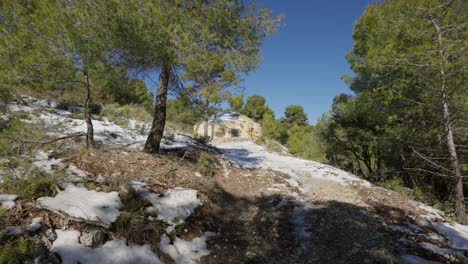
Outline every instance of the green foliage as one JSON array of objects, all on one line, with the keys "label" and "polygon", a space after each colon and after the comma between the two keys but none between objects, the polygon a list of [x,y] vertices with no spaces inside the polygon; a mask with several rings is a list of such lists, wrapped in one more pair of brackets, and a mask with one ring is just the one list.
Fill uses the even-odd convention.
[{"label": "green foliage", "polygon": [[278,141],[271,139],[266,139],[264,144],[267,150],[271,152],[282,153],[286,152],[285,151],[285,149]]},{"label": "green foliage", "polygon": [[[342,76],[356,95],[336,95],[330,112],[324,115],[317,125],[317,133],[324,145],[327,159],[334,165],[363,176],[373,181],[380,182],[390,178],[395,180],[390,185],[400,184],[418,190],[428,190],[442,200],[447,200],[452,192],[453,182],[446,134],[447,128],[442,107],[444,100],[449,106],[449,111],[454,139],[461,165],[467,163],[467,155],[461,155],[467,143],[466,132],[466,123],[459,118],[466,115],[468,95],[466,87],[467,76],[461,73],[466,71],[467,66],[463,58],[467,56],[463,37],[466,20],[459,10],[467,10],[467,3],[462,1],[453,1],[446,5],[434,0],[419,0],[415,1],[396,0],[370,4],[355,24],[353,49],[346,55],[356,76]],[[447,99],[442,98],[444,93],[448,95]]]},{"label": "green foliage", "polygon": [[35,171],[34,171],[26,178],[17,178],[6,175],[2,179],[3,181],[0,185],[1,192],[10,193],[14,193],[19,195],[19,199],[25,200],[29,201],[34,200],[40,197],[49,196],[53,196],[57,193],[59,189],[54,176]]},{"label": "green foliage", "polygon": [[283,122],[289,130],[290,129],[296,125],[302,127],[304,127],[308,125],[308,119],[303,107],[304,106],[296,105],[291,105],[285,108],[285,117],[283,120]]},{"label": "green foliage", "polygon": [[302,158],[307,159],[313,160],[321,162],[325,162],[326,160],[324,154],[323,147],[320,143],[320,141],[315,134],[314,127],[308,126],[302,127],[296,124],[292,128],[288,130],[288,137],[287,146],[290,152],[295,155]]},{"label": "green foliage", "polygon": [[36,142],[39,141],[44,137],[43,124],[34,123],[21,120],[20,118],[28,117],[28,115],[22,115],[22,113],[17,113],[13,115],[14,119],[6,122],[3,126],[3,130],[0,126],[0,156],[4,157],[11,156],[16,156],[31,151],[34,147],[38,147]]},{"label": "green foliage", "polygon": [[249,96],[246,103],[244,107],[241,111],[241,113],[249,117],[258,122],[262,120],[264,115],[267,114],[273,115],[273,111],[266,105],[266,100],[263,96],[256,94]]},{"label": "green foliage", "polygon": [[276,140],[280,140],[282,139],[284,134],[286,134],[286,130],[279,120],[276,120],[272,114],[270,113],[265,113],[263,117],[262,124],[262,133],[263,137],[264,137]]},{"label": "green foliage", "polygon": [[145,200],[142,199],[139,194],[134,188],[130,187],[127,193],[122,193],[119,195],[124,206],[123,210],[127,212],[134,213],[144,214],[144,209],[146,204]]},{"label": "green foliage", "polygon": [[201,106],[199,102],[193,100],[186,94],[181,94],[173,99],[168,100],[167,107],[167,119],[170,127],[189,133],[193,133],[193,126],[198,122],[208,117],[208,115],[205,111],[205,107]]},{"label": "green foliage", "polygon": [[452,201],[438,201],[432,206],[436,209],[440,210],[444,212],[453,212],[454,210],[454,206]]},{"label": "green foliage", "polygon": [[387,189],[402,193],[404,188],[404,185],[403,181],[399,178],[395,178],[391,179],[388,179],[382,182],[382,186]]},{"label": "green foliage", "polygon": [[214,155],[204,151],[202,152],[201,152],[197,160],[195,170],[205,176],[212,177],[215,173],[215,165],[216,159]]},{"label": "green foliage", "polygon": [[40,245],[39,241],[23,238],[13,241],[6,242],[6,243],[0,246],[0,264],[14,264],[25,263],[26,260],[32,259],[35,255]]},{"label": "green foliage", "polygon": [[118,125],[123,126],[127,126],[130,119],[134,119],[138,121],[145,122],[149,122],[152,118],[150,114],[146,111],[142,105],[127,105],[121,106],[117,103],[113,103],[105,106],[103,111],[102,116],[106,117],[109,121],[114,122]]},{"label": "green foliage", "polygon": [[230,109],[237,112],[240,112],[244,104],[244,94],[242,93],[238,93],[240,94],[236,94],[230,97],[228,101],[230,106]]},{"label": "green foliage", "polygon": [[141,198],[138,192],[129,186],[127,193],[118,193],[124,206],[121,213],[113,225],[112,229],[120,236],[127,238],[130,242],[139,244],[146,243],[157,244],[159,241],[161,236],[164,232],[164,225],[158,221],[149,221],[145,209],[147,202]]}]

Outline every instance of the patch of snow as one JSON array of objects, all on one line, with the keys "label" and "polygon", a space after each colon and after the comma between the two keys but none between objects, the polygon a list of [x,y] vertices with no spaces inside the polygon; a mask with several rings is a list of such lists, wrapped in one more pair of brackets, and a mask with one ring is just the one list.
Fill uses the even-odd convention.
[{"label": "patch of snow", "polygon": [[76,175],[83,178],[88,176],[90,174],[78,168],[73,164],[70,164],[67,169],[67,171],[68,173]]},{"label": "patch of snow", "polygon": [[142,245],[144,246],[135,245],[127,246],[125,240],[114,240],[106,242],[102,247],[94,248],[89,248],[79,243],[80,232],[75,230],[68,230],[64,231],[60,230],[56,230],[57,238],[52,244],[51,251],[60,255],[63,264],[93,263],[106,264],[164,264],[154,253],[149,245]]},{"label": "patch of snow", "polygon": [[429,240],[437,242],[444,242],[445,240],[445,238],[437,234],[433,233],[428,233],[430,234],[422,234],[422,236],[428,240]]},{"label": "patch of snow", "polygon": [[419,208],[420,208],[428,212],[428,214],[426,215],[421,216],[425,218],[428,220],[434,221],[437,219],[444,219],[444,215],[446,215],[441,211],[425,204],[420,202],[417,202],[418,209]]},{"label": "patch of snow", "polygon": [[26,230],[27,231],[33,233],[37,231],[41,228],[42,224],[41,226],[43,220],[42,217],[35,217],[37,218],[33,218],[31,224]]},{"label": "patch of snow", "polygon": [[468,249],[468,226],[456,223],[452,225],[448,223],[444,223],[434,222],[436,223],[432,223],[433,227],[441,234],[447,237],[449,246],[452,248],[459,249]]},{"label": "patch of snow", "polygon": [[208,250],[206,246],[206,242],[207,238],[216,235],[211,232],[206,232],[200,237],[196,238],[191,241],[187,241],[176,237],[171,245],[169,236],[163,235],[159,244],[161,251],[169,255],[173,259],[176,264],[190,264],[194,260],[210,254],[210,250]]},{"label": "patch of snow", "polygon": [[387,227],[389,228],[389,229],[393,231],[409,234],[413,234],[413,230],[412,230],[409,228],[405,226],[395,225],[391,225]]},{"label": "patch of snow", "polygon": [[55,159],[53,158],[49,159],[49,154],[46,152],[42,151],[38,151],[35,157],[35,161],[31,164],[35,167],[47,173],[52,173],[55,166],[56,167],[61,168],[65,167],[65,164],[61,162],[63,161],[60,159]]},{"label": "patch of snow", "polygon": [[27,232],[30,233],[34,233],[40,229],[42,225],[41,225],[43,220],[42,217],[36,217],[31,220],[31,224],[30,225],[20,226],[8,226],[4,229],[3,233],[8,236],[12,236],[21,235]]},{"label": "patch of snow", "polygon": [[433,244],[425,242],[421,242],[423,243],[420,243],[421,247],[422,247],[427,250],[439,255],[449,254],[453,254],[455,252],[451,249],[445,248],[441,248]]},{"label": "patch of snow", "polygon": [[411,255],[405,255],[401,258],[403,264],[442,264],[442,263],[435,261],[430,261],[417,256]]},{"label": "patch of snow", "polygon": [[172,232],[176,226],[182,224],[194,211],[201,203],[197,196],[197,191],[192,189],[188,189],[177,187],[166,191],[163,195],[152,192],[143,187],[147,184],[137,181],[132,181],[131,185],[139,194],[142,198],[150,202],[153,205],[147,208],[147,212],[157,214],[157,219],[170,224],[166,231],[168,233]]},{"label": "patch of snow", "polygon": [[248,141],[241,142],[229,142],[219,143],[215,145],[218,148],[224,153],[225,157],[238,167],[245,168],[260,169],[258,168],[271,169],[285,173],[296,179],[300,179],[306,177],[318,178],[319,179],[334,181],[344,185],[352,183],[358,183],[365,186],[372,186],[369,182],[363,180],[356,176],[344,171],[331,166],[312,161],[289,156],[285,156],[275,153],[269,152],[263,147]]},{"label": "patch of snow", "polygon": [[10,209],[15,206],[15,200],[17,199],[18,195],[12,194],[0,194],[0,203],[4,209]]},{"label": "patch of snow", "polygon": [[184,222],[194,211],[201,203],[197,196],[197,191],[192,189],[186,189],[178,187],[166,191],[162,197],[153,193],[146,194],[143,197],[152,203],[151,207],[147,208],[148,212],[157,214],[157,219],[165,222],[171,225],[167,231],[169,233],[178,225]]},{"label": "patch of snow", "polygon": [[119,209],[123,207],[123,206],[117,192],[112,192],[108,193],[91,190],[85,189],[87,188],[68,185],[65,190],[60,192],[54,197],[42,197],[37,200],[38,204],[51,210],[63,212],[72,217],[85,220],[104,224],[108,226],[115,221],[120,214]]},{"label": "patch of snow", "polygon": [[[142,149],[146,141],[148,130],[151,124],[132,119],[128,119],[128,125],[123,127],[111,122],[104,118],[103,120],[93,120],[94,136],[96,141],[102,141],[104,145],[116,148],[125,147],[133,149]],[[43,109],[46,111],[41,111],[39,116],[31,115],[30,118],[35,121],[43,121],[47,126],[48,130],[54,130],[48,134],[54,136],[63,136],[68,134],[86,131],[86,121],[79,119],[72,119],[71,112],[55,109],[53,109],[54,103],[50,103],[32,98],[25,98],[26,104],[20,104],[14,103],[9,105],[10,111],[24,111],[31,112],[36,109]],[[199,144],[190,137],[178,134],[166,129],[164,133],[174,135],[174,141],[169,144],[161,144],[161,149],[190,148]],[[39,161],[38,165],[41,165]]]}]

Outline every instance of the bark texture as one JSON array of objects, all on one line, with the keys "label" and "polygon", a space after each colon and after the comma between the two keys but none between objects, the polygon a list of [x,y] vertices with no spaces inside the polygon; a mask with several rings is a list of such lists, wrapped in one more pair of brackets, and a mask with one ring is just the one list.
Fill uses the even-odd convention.
[{"label": "bark texture", "polygon": [[86,140],[86,147],[88,148],[92,147],[93,149],[96,145],[94,139],[94,132],[91,113],[90,107],[91,101],[91,92],[89,76],[87,71],[86,68],[83,72],[85,84],[86,92],[86,98],[84,107],[84,111],[85,119],[87,127]]},{"label": "bark texture", "polygon": [[154,115],[152,126],[147,139],[144,147],[144,151],[148,153],[158,153],[160,148],[160,144],[163,134],[165,126],[166,121],[166,117],[167,97],[170,74],[171,70],[169,66],[163,66],[159,78],[158,88],[155,106]]}]

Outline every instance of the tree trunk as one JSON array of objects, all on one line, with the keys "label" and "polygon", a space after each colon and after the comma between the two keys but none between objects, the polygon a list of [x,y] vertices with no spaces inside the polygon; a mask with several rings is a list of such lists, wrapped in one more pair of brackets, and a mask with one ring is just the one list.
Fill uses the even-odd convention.
[{"label": "tree trunk", "polygon": [[443,107],[443,118],[445,130],[448,149],[450,157],[450,162],[454,177],[454,189],[455,207],[455,211],[456,217],[458,222],[463,223],[465,222],[465,208],[463,188],[463,178],[462,178],[460,165],[456,151],[456,147],[454,142],[452,128],[451,128],[449,107],[448,106],[447,97],[445,89],[442,91]]},{"label": "tree trunk", "polygon": [[451,122],[446,83],[446,66],[448,56],[447,51],[444,47],[442,30],[437,21],[430,16],[432,22],[437,34],[437,40],[440,48],[439,52],[440,54],[440,66],[441,88],[440,86],[443,112],[443,121],[446,138],[450,160],[451,167],[454,179],[454,186],[453,193],[455,201],[455,214],[458,222],[464,223],[466,218],[465,213],[465,206],[463,188],[463,179],[461,173],[461,169],[453,137],[453,132],[451,126]]},{"label": "tree trunk", "polygon": [[91,93],[89,77],[88,73],[86,69],[84,69],[83,73],[85,81],[86,94],[86,98],[84,108],[84,112],[85,120],[87,125],[86,142],[86,147],[88,148],[92,147],[93,149],[96,145],[94,139],[94,133],[92,119],[90,108],[91,98]]},{"label": "tree trunk", "polygon": [[169,80],[171,70],[169,66],[163,66],[161,73],[159,77],[159,81],[153,120],[151,129],[144,147],[144,151],[148,153],[158,153],[160,148],[160,144],[163,134],[166,121],[166,116],[167,96]]}]

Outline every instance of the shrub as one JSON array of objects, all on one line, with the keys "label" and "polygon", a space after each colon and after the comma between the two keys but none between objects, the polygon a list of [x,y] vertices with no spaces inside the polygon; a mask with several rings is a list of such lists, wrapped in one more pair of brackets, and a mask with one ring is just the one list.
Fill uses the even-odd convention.
[{"label": "shrub", "polygon": [[22,121],[17,119],[10,120],[12,121],[7,121],[2,130],[0,130],[0,156],[4,157],[18,155],[28,151],[32,149],[38,145],[33,142],[41,140],[44,136],[42,124]]},{"label": "shrub", "polygon": [[19,179],[4,177],[3,182],[0,186],[0,190],[7,192],[18,194],[20,199],[25,200],[32,200],[36,199],[40,197],[49,196],[53,196],[57,193],[59,189],[56,182],[52,175],[45,174],[36,172],[32,172],[38,174],[22,179],[24,178]]},{"label": "shrub", "polygon": [[139,195],[133,188],[129,188],[128,193],[119,193],[120,197],[124,206],[123,210],[114,224],[113,229],[119,236],[123,236],[130,242],[138,244],[147,243],[156,244],[160,241],[160,237],[164,232],[164,225],[159,221],[151,221],[147,218],[147,214],[145,210],[146,201],[142,199]]},{"label": "shrub", "polygon": [[382,185],[384,188],[398,192],[403,192],[404,188],[403,186],[403,182],[401,179],[397,178],[392,178],[394,179],[388,179],[383,182]]},{"label": "shrub", "polygon": [[265,145],[268,151],[273,152],[281,153],[288,152],[285,149],[278,141],[274,140],[266,140]]},{"label": "shrub", "polygon": [[75,101],[71,100],[62,100],[58,102],[56,108],[57,109],[69,111],[73,111],[79,104]]},{"label": "shrub", "polygon": [[109,121],[114,122],[119,125],[124,125],[124,126],[128,125],[128,119],[134,119],[143,122],[148,122],[152,120],[151,115],[145,110],[143,106],[139,105],[127,105],[121,106],[115,103],[111,104],[105,106],[104,110],[102,111],[102,115],[108,119]]},{"label": "shrub", "polygon": [[453,212],[454,210],[454,206],[452,202],[450,201],[436,201],[434,205],[432,206],[436,209],[440,210],[444,212]]},{"label": "shrub", "polygon": [[98,115],[101,114],[101,113],[103,109],[102,105],[95,103],[91,103],[90,106],[90,113],[94,115]]},{"label": "shrub", "polygon": [[24,263],[25,261],[34,257],[40,245],[39,241],[22,238],[15,241],[11,241],[6,243],[0,247],[0,264],[13,264]]},{"label": "shrub", "polygon": [[214,168],[215,159],[214,155],[207,152],[201,152],[200,155],[197,160],[196,165],[196,171],[206,176],[213,176],[215,172],[215,166]]}]

